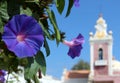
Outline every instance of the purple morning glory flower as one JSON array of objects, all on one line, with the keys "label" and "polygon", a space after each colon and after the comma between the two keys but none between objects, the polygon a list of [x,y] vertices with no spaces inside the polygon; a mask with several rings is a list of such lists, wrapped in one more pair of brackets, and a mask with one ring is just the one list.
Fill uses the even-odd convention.
[{"label": "purple morning glory flower", "polygon": [[75,38],[71,41],[64,40],[63,42],[64,44],[69,46],[70,47],[69,50],[68,55],[72,57],[70,58],[74,58],[79,56],[82,48],[82,44],[84,43],[84,39],[82,35],[80,34],[76,37],[78,38]]},{"label": "purple morning glory flower", "polygon": [[74,5],[77,7],[79,7],[79,0],[74,0]]},{"label": "purple morning glory flower", "polygon": [[6,72],[4,70],[0,70],[0,83],[4,83],[5,82],[5,78]]},{"label": "purple morning glory flower", "polygon": [[33,17],[29,16],[22,14],[24,15],[17,15],[13,16],[13,17],[4,27],[4,31],[2,36],[2,40],[6,43],[8,49],[16,54],[17,57],[22,58],[27,57],[31,57],[35,55],[38,51],[42,45],[44,40],[42,28],[41,27]]}]

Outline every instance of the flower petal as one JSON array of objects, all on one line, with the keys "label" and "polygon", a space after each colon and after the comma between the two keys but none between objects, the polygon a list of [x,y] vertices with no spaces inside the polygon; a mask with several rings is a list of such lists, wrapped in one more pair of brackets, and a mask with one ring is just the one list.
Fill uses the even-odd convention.
[{"label": "flower petal", "polygon": [[[13,49],[16,45],[17,43],[18,45],[18,41],[14,38],[4,38],[3,40],[6,44],[8,49],[12,51]],[[8,36],[7,35],[7,37],[8,37]]]},{"label": "flower petal", "polygon": [[82,44],[84,43],[84,38],[80,33],[76,38],[71,41],[73,41],[75,45]]},{"label": "flower petal", "polygon": [[19,33],[23,24],[24,22],[25,24],[25,20],[23,20],[26,15],[20,15],[22,16],[17,15],[16,16],[12,16],[14,17],[7,23],[9,24],[6,24],[9,29],[10,29],[16,36],[18,32]]},{"label": "flower petal", "polygon": [[21,42],[19,43],[14,47],[12,51],[16,54],[19,58],[30,57],[34,55],[35,55],[34,50],[35,49],[33,49],[28,45],[24,42]]},{"label": "flower petal", "polygon": [[82,49],[82,45],[77,45],[79,46],[74,46],[69,48],[69,50],[68,55],[72,57],[70,58],[74,58],[73,59],[77,56],[77,57],[80,56],[81,51]]},{"label": "flower petal", "polygon": [[16,38],[15,32],[10,28],[9,29],[8,23],[6,26],[5,24],[4,31],[2,37],[3,39],[8,38],[6,39],[10,38],[9,39],[11,38],[13,38],[11,39]]},{"label": "flower petal", "polygon": [[80,0],[74,0],[75,7],[79,7],[80,6],[79,1]]}]

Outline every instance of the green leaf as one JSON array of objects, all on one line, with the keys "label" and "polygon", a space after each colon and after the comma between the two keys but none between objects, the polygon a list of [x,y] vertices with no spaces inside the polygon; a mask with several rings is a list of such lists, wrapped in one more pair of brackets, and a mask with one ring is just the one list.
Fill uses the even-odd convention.
[{"label": "green leaf", "polygon": [[42,29],[47,37],[50,39],[52,39],[49,32],[46,28],[42,23],[43,22],[39,21],[40,24]]},{"label": "green leaf", "polygon": [[65,4],[65,0],[56,0],[56,6],[59,13],[62,14],[62,13],[64,9]]},{"label": "green leaf", "polygon": [[34,83],[40,83],[38,79],[37,75],[34,75],[32,79],[34,80]]},{"label": "green leaf", "polygon": [[53,26],[54,30],[57,43],[57,45],[58,45],[61,39],[60,34],[60,32],[57,25],[54,13],[52,10],[48,9],[47,8],[47,12],[49,16],[50,21]]},{"label": "green leaf", "polygon": [[17,67],[18,69],[18,59],[16,57],[12,56],[11,52],[9,55],[8,53],[8,57],[3,51],[1,54],[0,52],[0,69],[2,69],[6,70],[10,72],[14,71],[14,72],[18,71]]},{"label": "green leaf", "polygon": [[17,14],[20,14],[20,5],[18,1],[16,0],[7,0],[7,10],[8,14],[10,17],[11,19],[12,17],[13,16]]},{"label": "green leaf", "polygon": [[[3,23],[0,17],[0,32],[3,32]],[[1,40],[1,39],[0,38],[0,40]]]},{"label": "green leaf", "polygon": [[44,39],[44,46],[46,51],[46,55],[49,56],[50,54],[50,49],[48,43],[46,39]]},{"label": "green leaf", "polygon": [[39,0],[25,0],[25,2],[39,2]]},{"label": "green leaf", "polygon": [[38,12],[36,11],[32,13],[32,17],[33,17],[38,21],[40,17]]},{"label": "green leaf", "polygon": [[8,21],[9,17],[7,13],[7,2],[2,2],[4,3],[0,3],[0,17],[2,20],[3,21]]},{"label": "green leaf", "polygon": [[32,14],[32,10],[31,12],[30,8],[23,9],[21,6],[20,10],[20,14],[25,14],[31,16]]},{"label": "green leaf", "polygon": [[69,3],[66,15],[66,17],[69,16],[69,15],[71,11],[71,9],[73,5],[74,1],[73,0],[69,0]]},{"label": "green leaf", "polygon": [[40,50],[35,57],[36,62],[39,64],[40,68],[40,69],[45,76],[46,72],[46,62],[43,54]]},{"label": "green leaf", "polygon": [[[31,71],[32,64],[34,64],[34,60],[33,57],[28,57],[27,60],[28,61],[27,65],[25,66],[24,75],[26,80],[29,81],[29,79],[32,79],[32,78],[35,72],[32,72],[32,74],[31,73],[30,71]],[[31,76],[32,75],[32,76]]]},{"label": "green leaf", "polygon": [[34,62],[34,58],[32,57],[27,57],[28,63],[26,67],[30,67],[33,62]]},{"label": "green leaf", "polygon": [[34,77],[32,76],[36,75],[37,71],[38,73],[39,68],[40,68],[38,63],[34,60],[34,63],[32,63],[29,71],[30,72],[30,76]]},{"label": "green leaf", "polygon": [[6,2],[1,2],[0,5],[0,32],[3,32],[3,28],[4,24],[8,21],[9,17],[7,13],[7,2],[5,1]]},{"label": "green leaf", "polygon": [[36,75],[40,67],[38,63],[34,60],[34,64],[33,62],[30,67],[25,68],[25,74],[24,72],[25,79],[31,79],[35,76],[33,75]]},{"label": "green leaf", "polygon": [[36,54],[38,55],[35,55],[34,60],[34,62],[32,57],[30,58],[28,58],[28,62],[29,64],[26,68],[25,66],[25,71],[24,75],[26,80],[31,81],[28,79],[32,79],[36,82],[34,83],[39,83],[36,76],[38,71],[39,71],[39,68],[41,70],[44,75],[45,75],[46,71],[46,64],[44,56],[42,52],[40,51]]},{"label": "green leaf", "polygon": [[7,70],[9,66],[8,63],[8,57],[6,57],[4,53],[1,53],[0,56],[0,69],[2,69]]},{"label": "green leaf", "polygon": [[23,67],[28,66],[28,59],[26,58],[21,58],[23,59],[19,59],[19,65],[23,66],[25,66]]}]

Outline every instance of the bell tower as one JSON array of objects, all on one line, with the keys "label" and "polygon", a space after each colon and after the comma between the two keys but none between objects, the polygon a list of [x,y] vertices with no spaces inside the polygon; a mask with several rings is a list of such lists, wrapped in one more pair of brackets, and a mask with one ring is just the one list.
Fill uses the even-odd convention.
[{"label": "bell tower", "polygon": [[112,74],[112,43],[113,45],[112,31],[109,31],[107,34],[107,26],[106,22],[103,18],[101,14],[96,22],[96,23],[95,27],[96,31],[94,35],[91,31],[90,34],[90,40],[89,38],[90,46],[90,76],[94,76],[92,77],[103,75],[107,75],[111,76]]}]

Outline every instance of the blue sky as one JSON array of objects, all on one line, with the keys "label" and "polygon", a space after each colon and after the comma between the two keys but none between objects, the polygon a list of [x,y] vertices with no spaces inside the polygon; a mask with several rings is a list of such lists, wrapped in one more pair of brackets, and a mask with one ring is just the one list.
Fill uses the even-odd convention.
[{"label": "blue sky", "polygon": [[[119,11],[120,5],[120,0],[80,0],[80,7],[76,8],[77,7],[73,7],[70,15],[66,18],[65,17],[66,10],[67,6],[65,6],[65,9],[62,15],[60,15],[54,7],[53,5],[53,7],[56,17],[58,25],[61,31],[66,32],[66,39],[68,40],[72,40],[70,39],[74,38],[80,33],[84,36],[85,40],[85,44],[84,42],[83,47],[80,57],[76,57],[75,59],[71,59],[67,54],[69,48],[66,46],[62,44],[60,44],[57,48],[55,41],[49,41],[49,45],[51,50],[51,55],[48,57],[46,57],[47,69],[47,74],[48,74],[60,79],[62,75],[63,69],[66,68],[69,70],[70,70],[72,66],[78,62],[78,61],[82,59],[88,62],[89,62],[90,56],[89,36],[89,32],[91,32],[95,33],[95,29],[94,27],[98,18],[100,13],[104,14],[103,15],[104,20],[105,19],[108,26],[107,29],[109,30],[107,31],[112,30],[113,32],[113,50],[113,54],[117,60],[120,60],[120,51],[117,49],[120,49],[120,41],[119,43],[120,34],[119,30],[120,26],[120,9]],[[68,5],[68,3],[65,4]]]}]

